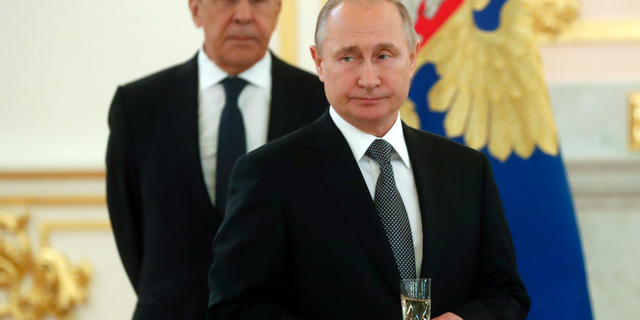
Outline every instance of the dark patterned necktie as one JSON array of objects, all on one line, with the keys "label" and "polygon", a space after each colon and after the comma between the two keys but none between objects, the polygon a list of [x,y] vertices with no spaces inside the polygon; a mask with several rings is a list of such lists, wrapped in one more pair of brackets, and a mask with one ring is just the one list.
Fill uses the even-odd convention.
[{"label": "dark patterned necktie", "polygon": [[217,161],[216,170],[216,191],[215,200],[217,209],[221,218],[224,217],[226,205],[228,187],[230,175],[233,167],[238,158],[246,153],[246,143],[244,122],[238,106],[238,97],[248,82],[238,77],[228,77],[221,82],[224,87],[226,99],[224,107],[221,115],[218,136]]},{"label": "dark patterned necktie", "polygon": [[381,219],[398,267],[402,279],[410,279],[416,277],[416,272],[414,248],[410,224],[406,210],[400,194],[397,188],[390,159],[393,148],[387,141],[380,139],[376,139],[372,143],[365,154],[376,161],[380,166],[380,173],[376,185],[374,199],[375,206],[379,214]]}]

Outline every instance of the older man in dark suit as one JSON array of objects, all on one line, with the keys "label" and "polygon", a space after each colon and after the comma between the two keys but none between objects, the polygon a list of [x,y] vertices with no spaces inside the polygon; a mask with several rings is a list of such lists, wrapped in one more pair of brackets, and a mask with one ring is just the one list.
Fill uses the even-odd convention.
[{"label": "older man in dark suit", "polygon": [[115,237],[124,266],[138,297],[134,319],[205,319],[208,293],[207,272],[212,262],[211,244],[223,217],[229,176],[236,159],[244,153],[312,122],[322,114],[328,106],[321,83],[316,76],[288,65],[267,51],[268,42],[275,27],[281,4],[281,0],[189,0],[194,23],[204,29],[205,41],[197,55],[187,62],[118,88],[114,98],[109,117],[111,131],[107,155],[107,199]]},{"label": "older man in dark suit", "polygon": [[407,127],[400,120],[398,110],[407,97],[416,62],[417,44],[409,15],[401,4],[392,0],[329,0],[320,13],[312,55],[332,108],[313,124],[240,158],[233,171],[229,190],[228,213],[214,242],[214,261],[209,275],[210,291],[209,319],[401,319],[400,279],[432,278],[432,310],[437,320],[470,319],[525,319],[531,303],[517,270],[513,246],[489,163],[483,154],[449,140]]}]

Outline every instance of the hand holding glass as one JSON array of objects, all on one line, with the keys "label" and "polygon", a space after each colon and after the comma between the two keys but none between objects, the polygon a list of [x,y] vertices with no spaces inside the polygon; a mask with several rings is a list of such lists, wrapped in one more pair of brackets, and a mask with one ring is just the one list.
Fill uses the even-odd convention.
[{"label": "hand holding glass", "polygon": [[401,289],[401,297],[403,316],[402,320],[430,320],[431,300],[430,301],[431,285],[431,278],[425,278],[423,279],[404,279],[400,281]]}]

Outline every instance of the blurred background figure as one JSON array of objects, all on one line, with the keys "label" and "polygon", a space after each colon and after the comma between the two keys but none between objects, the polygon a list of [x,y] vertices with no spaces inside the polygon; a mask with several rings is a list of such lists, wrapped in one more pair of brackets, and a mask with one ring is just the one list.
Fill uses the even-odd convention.
[{"label": "blurred background figure", "polygon": [[118,88],[112,103],[109,120],[111,130],[107,154],[107,200],[114,233],[122,261],[138,297],[134,319],[204,319],[207,308],[208,294],[207,273],[212,262],[212,240],[223,218],[229,176],[236,159],[243,154],[312,122],[328,107],[323,88],[316,76],[286,64],[266,50],[281,8],[281,0],[266,0],[260,1],[190,0],[189,5],[194,23],[204,31],[204,44],[193,58],[186,62]]}]

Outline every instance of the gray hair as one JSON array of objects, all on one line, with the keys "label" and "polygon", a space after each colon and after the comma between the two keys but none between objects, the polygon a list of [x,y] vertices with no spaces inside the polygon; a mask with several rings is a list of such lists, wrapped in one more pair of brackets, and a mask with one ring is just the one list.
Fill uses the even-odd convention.
[{"label": "gray hair", "polygon": [[[315,35],[315,45],[322,56],[322,49],[323,41],[326,35],[326,23],[330,13],[334,8],[340,4],[351,0],[328,0],[322,8],[319,14],[316,26]],[[368,0],[367,2],[379,2],[386,1],[394,4],[398,10],[401,16],[403,25],[403,32],[407,39],[410,50],[412,50],[412,46],[417,42],[417,35],[413,25],[411,16],[405,6],[400,2],[396,0]],[[361,0],[359,2],[366,2],[362,0]]]}]

